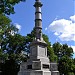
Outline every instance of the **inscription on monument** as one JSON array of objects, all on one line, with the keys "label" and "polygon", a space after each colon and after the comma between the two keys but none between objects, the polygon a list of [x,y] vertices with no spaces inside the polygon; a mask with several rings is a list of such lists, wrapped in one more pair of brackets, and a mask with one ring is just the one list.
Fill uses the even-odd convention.
[{"label": "inscription on monument", "polygon": [[32,69],[32,65],[27,65],[27,69]]},{"label": "inscription on monument", "polygon": [[43,64],[43,68],[48,69],[49,69],[49,65],[47,64]]},{"label": "inscription on monument", "polygon": [[37,55],[36,48],[36,46],[32,46],[31,49],[31,55]]},{"label": "inscription on monument", "polygon": [[37,61],[38,62],[34,62],[33,65],[33,69],[37,70],[41,69],[41,63]]},{"label": "inscription on monument", "polygon": [[43,57],[46,56],[46,52],[45,49],[46,51],[45,47],[41,46],[39,46],[39,53],[38,54]]}]

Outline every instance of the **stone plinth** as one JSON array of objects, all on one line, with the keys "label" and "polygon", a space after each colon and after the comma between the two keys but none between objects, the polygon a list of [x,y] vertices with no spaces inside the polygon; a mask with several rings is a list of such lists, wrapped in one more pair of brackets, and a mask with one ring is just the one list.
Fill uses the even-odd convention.
[{"label": "stone plinth", "polygon": [[30,46],[30,59],[28,59],[26,63],[22,63],[20,67],[20,73],[19,71],[18,75],[51,75],[50,69],[50,65],[49,58],[47,56],[47,49],[45,43],[40,43],[39,45],[39,42],[36,42],[36,45],[35,42],[33,42]]},{"label": "stone plinth", "polygon": [[58,64],[56,63],[50,63],[50,65],[51,75],[59,75],[58,66]]},{"label": "stone plinth", "polygon": [[50,72],[51,71],[47,71],[37,70],[26,70],[28,71],[21,72],[17,75],[51,75]]}]

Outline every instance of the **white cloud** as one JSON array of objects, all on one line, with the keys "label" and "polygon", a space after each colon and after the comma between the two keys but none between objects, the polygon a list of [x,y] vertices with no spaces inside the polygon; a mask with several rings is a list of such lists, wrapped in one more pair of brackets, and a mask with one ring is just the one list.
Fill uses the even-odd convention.
[{"label": "white cloud", "polygon": [[55,33],[53,34],[59,37],[58,38],[62,41],[75,41],[75,25],[74,21],[75,19],[75,15],[73,16],[72,17],[71,15],[70,20],[63,19],[55,20],[50,24],[48,28],[46,28],[46,30],[50,30]]},{"label": "white cloud", "polygon": [[71,16],[70,19],[75,22],[75,15],[73,16]]},{"label": "white cloud", "polygon": [[56,32],[53,34],[58,36],[60,34]]},{"label": "white cloud", "polygon": [[47,27],[44,29],[47,30]]},{"label": "white cloud", "polygon": [[15,23],[16,29],[17,27],[20,31],[21,29],[21,25],[20,25],[17,23]]},{"label": "white cloud", "polygon": [[53,20],[57,20],[59,16],[55,16],[57,17]]},{"label": "white cloud", "polygon": [[70,46],[74,49],[73,50],[75,54],[75,46]]}]

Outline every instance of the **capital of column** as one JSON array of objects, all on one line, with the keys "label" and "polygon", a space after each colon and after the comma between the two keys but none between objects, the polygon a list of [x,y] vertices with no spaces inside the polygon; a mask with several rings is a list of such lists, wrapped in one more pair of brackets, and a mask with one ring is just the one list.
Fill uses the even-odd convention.
[{"label": "capital of column", "polygon": [[36,0],[36,3],[35,1],[34,7],[42,7],[43,4],[39,1],[41,0]]},{"label": "capital of column", "polygon": [[41,0],[37,0],[35,1],[39,1]]}]

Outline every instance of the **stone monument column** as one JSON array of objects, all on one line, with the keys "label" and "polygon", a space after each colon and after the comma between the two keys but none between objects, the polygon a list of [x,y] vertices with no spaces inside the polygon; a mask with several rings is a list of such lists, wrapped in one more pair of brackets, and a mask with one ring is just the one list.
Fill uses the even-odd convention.
[{"label": "stone monument column", "polygon": [[20,67],[20,71],[19,71],[18,75],[51,75],[50,66],[50,62],[48,57],[47,56],[47,43],[43,40],[42,35],[42,15],[41,10],[42,4],[40,0],[35,0],[35,5],[34,3],[35,11],[35,32],[36,30],[35,39],[34,41],[30,43],[30,58],[26,61],[28,62],[23,62]]},{"label": "stone monument column", "polygon": [[36,40],[42,40],[42,14],[41,9],[42,5],[40,1],[41,0],[36,0],[35,5],[34,3],[35,11],[35,28],[36,32],[35,37],[36,35]]}]

